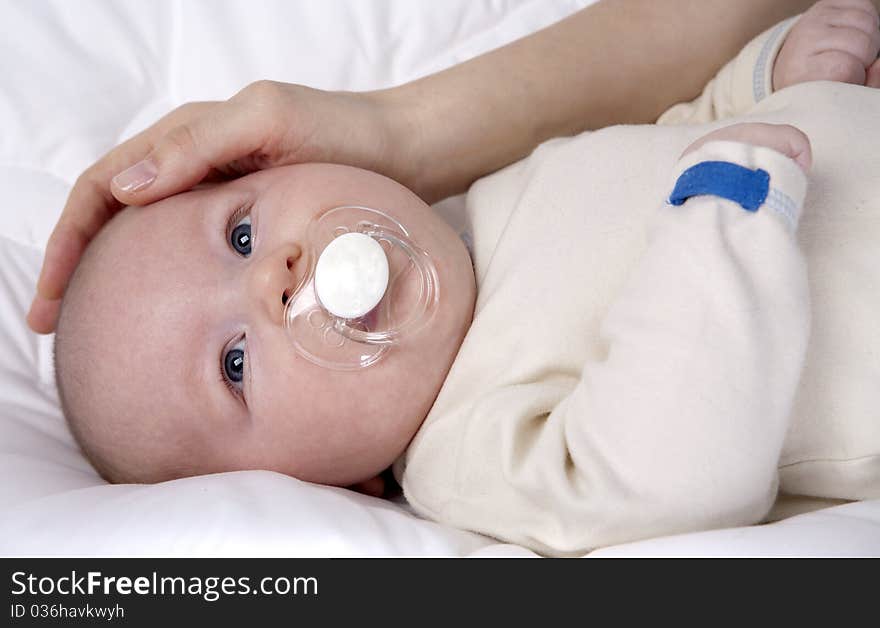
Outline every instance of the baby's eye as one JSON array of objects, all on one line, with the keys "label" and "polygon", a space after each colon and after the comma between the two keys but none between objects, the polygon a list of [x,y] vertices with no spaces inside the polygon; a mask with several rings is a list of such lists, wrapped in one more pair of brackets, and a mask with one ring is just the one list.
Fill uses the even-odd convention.
[{"label": "baby's eye", "polygon": [[249,215],[241,219],[232,229],[230,235],[230,243],[234,250],[244,257],[250,256],[252,241],[251,230],[251,220]]},{"label": "baby's eye", "polygon": [[241,382],[243,378],[245,359],[245,340],[243,339],[227,351],[223,358],[223,371],[226,379],[236,389],[241,390]]}]

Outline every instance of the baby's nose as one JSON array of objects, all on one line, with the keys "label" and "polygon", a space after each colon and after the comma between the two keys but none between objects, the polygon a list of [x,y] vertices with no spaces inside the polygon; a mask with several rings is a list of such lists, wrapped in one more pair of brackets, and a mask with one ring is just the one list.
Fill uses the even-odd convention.
[{"label": "baby's nose", "polygon": [[298,244],[289,243],[279,246],[261,258],[252,267],[249,279],[249,293],[254,302],[264,309],[266,313],[275,324],[282,324],[284,307],[296,286],[296,263],[303,253]]}]

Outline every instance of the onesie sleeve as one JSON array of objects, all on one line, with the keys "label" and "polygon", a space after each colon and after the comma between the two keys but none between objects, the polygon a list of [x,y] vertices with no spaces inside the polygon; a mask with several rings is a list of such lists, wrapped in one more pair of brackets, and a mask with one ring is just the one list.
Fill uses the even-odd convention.
[{"label": "onesie sleeve", "polygon": [[753,106],[772,93],[772,76],[776,58],[788,33],[800,16],[796,16],[779,23],[755,38],[708,83],[700,96],[691,102],[676,104],[659,117],[657,124],[698,124],[724,119],[745,113]]},{"label": "onesie sleeve", "polygon": [[777,491],[777,466],[806,352],[810,319],[806,262],[794,239],[806,190],[806,177],[794,161],[770,149],[734,142],[706,143],[677,164],[670,191],[681,173],[698,163],[723,161],[769,173],[768,194],[756,211],[748,211],[735,202],[707,194],[692,196],[678,206],[663,202],[649,222],[647,248],[604,318],[599,331],[607,353],[585,363],[575,387],[549,413],[526,405],[512,416],[468,426],[468,440],[496,450],[490,455],[468,457],[467,475],[478,479],[433,516],[553,555],[581,554],[594,548],[663,535],[757,523],[769,512]]}]

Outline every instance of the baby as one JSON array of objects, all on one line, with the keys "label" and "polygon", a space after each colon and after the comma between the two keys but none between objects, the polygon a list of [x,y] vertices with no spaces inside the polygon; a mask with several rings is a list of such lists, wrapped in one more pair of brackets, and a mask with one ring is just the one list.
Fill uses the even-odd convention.
[{"label": "baby", "polygon": [[[240,469],[267,469],[326,484],[350,485],[378,475],[401,453],[428,412],[471,321],[475,291],[473,272],[467,250],[458,235],[413,193],[383,176],[354,168],[325,164],[305,164],[260,172],[232,182],[171,197],[148,208],[126,208],[92,242],[73,279],[56,336],[57,378],[66,416],[85,453],[106,479],[118,482],[155,482],[185,476]],[[306,229],[314,217],[325,210],[348,204],[380,208],[405,224],[413,239],[431,254],[443,294],[430,321],[369,368],[347,371],[326,369],[297,355],[282,325],[284,306],[305,270]]]},{"label": "baby", "polygon": [[[880,495],[880,427],[871,411],[880,401],[862,385],[877,380],[880,341],[867,325],[880,311],[876,296],[880,278],[862,252],[878,230],[877,158],[872,153],[880,91],[825,81],[769,92],[812,79],[809,60],[792,55],[787,43],[806,36],[830,13],[814,11],[761,35],[724,69],[697,101],[672,108],[660,121],[668,126],[619,127],[547,143],[532,156],[476,184],[467,201],[474,239],[472,259],[457,234],[414,194],[382,176],[349,167],[315,164],[279,168],[120,212],[91,243],[66,292],[56,335],[57,380],[66,418],[88,458],[109,482],[149,482],[236,469],[268,469],[328,485],[373,487],[391,463],[409,501],[422,515],[554,554],[582,553],[593,547],[664,534],[758,522],[766,517],[779,491],[822,498],[858,499]],[[328,209],[346,205],[376,207],[399,221],[435,268],[439,297],[427,324],[404,336],[371,366],[346,370],[327,368],[297,353],[283,323],[285,308],[304,276],[309,223]],[[860,49],[866,74],[875,72],[878,36],[866,33],[865,42],[839,41],[836,50]],[[673,126],[668,124],[709,122],[737,115],[746,124]],[[855,10],[832,12],[841,26],[852,26]],[[814,165],[809,198],[804,173]],[[859,292],[847,290],[854,273]]]}]

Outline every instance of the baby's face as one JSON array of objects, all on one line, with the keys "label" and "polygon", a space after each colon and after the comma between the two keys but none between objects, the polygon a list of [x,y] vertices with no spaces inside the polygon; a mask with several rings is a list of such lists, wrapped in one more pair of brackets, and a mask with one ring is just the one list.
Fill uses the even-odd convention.
[{"label": "baby's face", "polygon": [[[95,263],[83,282],[88,293],[77,341],[89,343],[91,358],[85,386],[90,387],[95,418],[115,453],[152,482],[178,476],[244,469],[271,469],[313,482],[342,485],[363,481],[384,469],[402,452],[430,409],[470,323],[475,292],[471,262],[458,236],[417,197],[393,181],[367,171],[326,164],[306,164],[260,172],[229,183],[185,193],[144,208],[129,208],[111,222],[96,242]],[[385,211],[405,224],[415,242],[429,253],[437,269],[440,295],[438,307],[429,323],[368,368],[351,371],[330,370],[312,363],[295,352],[283,324],[284,301],[303,276],[306,227],[316,214],[339,205],[364,205]],[[251,239],[239,237],[248,229],[234,229],[250,220]]]}]

